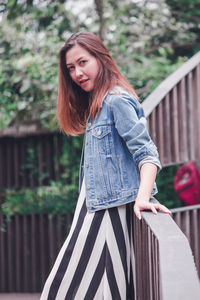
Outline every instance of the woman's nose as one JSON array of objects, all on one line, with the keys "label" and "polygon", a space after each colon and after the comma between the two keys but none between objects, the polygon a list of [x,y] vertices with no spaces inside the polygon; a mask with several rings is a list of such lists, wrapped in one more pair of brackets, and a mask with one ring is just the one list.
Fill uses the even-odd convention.
[{"label": "woman's nose", "polygon": [[76,77],[80,77],[82,75],[82,71],[81,68],[76,68],[75,72],[76,76]]}]

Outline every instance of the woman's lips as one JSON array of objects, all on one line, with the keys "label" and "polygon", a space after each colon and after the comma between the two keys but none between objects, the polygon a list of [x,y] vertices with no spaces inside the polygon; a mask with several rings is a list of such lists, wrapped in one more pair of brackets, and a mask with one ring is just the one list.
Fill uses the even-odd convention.
[{"label": "woman's lips", "polygon": [[88,79],[80,81],[80,85],[82,86],[86,84],[89,80],[90,79]]}]

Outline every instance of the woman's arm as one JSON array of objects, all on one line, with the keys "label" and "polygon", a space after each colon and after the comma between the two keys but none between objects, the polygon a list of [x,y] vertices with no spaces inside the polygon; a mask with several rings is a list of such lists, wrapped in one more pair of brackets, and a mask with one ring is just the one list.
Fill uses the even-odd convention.
[{"label": "woman's arm", "polygon": [[171,213],[165,206],[160,204],[161,203],[153,203],[149,202],[151,194],[156,177],[157,171],[157,167],[155,164],[147,162],[142,165],[140,170],[140,174],[141,180],[137,197],[135,201],[134,210],[135,213],[139,220],[140,218],[141,220],[141,211],[147,209],[152,210],[153,214],[157,214],[157,210],[163,211],[165,213],[171,214]]}]

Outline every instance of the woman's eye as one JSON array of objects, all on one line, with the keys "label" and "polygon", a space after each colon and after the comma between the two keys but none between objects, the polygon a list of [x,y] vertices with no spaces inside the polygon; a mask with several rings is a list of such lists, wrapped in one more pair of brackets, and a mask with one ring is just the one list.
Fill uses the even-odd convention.
[{"label": "woman's eye", "polygon": [[81,60],[80,63],[80,65],[84,65],[86,62],[86,60]]},{"label": "woman's eye", "polygon": [[70,73],[74,68],[74,66],[71,66],[67,68]]}]

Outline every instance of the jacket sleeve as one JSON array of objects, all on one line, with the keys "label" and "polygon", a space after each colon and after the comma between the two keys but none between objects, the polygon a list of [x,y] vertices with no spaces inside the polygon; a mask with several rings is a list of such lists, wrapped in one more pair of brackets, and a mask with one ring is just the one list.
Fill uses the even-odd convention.
[{"label": "jacket sleeve", "polygon": [[115,126],[119,134],[125,142],[129,150],[132,155],[133,159],[140,169],[145,162],[150,162],[157,165],[159,171],[161,169],[161,165],[157,149],[155,145],[151,139],[148,132],[146,119],[144,115],[143,109],[137,99],[132,96],[128,94],[121,94],[119,95],[113,95],[111,102],[111,106],[113,113],[114,118]]}]

